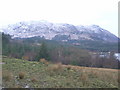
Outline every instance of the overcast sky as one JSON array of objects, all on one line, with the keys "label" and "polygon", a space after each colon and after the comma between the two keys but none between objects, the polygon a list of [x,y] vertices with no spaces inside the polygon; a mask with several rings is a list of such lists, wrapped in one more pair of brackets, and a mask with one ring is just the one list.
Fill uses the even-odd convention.
[{"label": "overcast sky", "polygon": [[50,22],[61,23],[67,23],[77,25],[89,25],[94,24],[98,25],[103,28],[109,31],[118,36],[118,1],[120,0],[0,0],[0,26],[3,26],[8,24],[12,24],[20,21],[41,20],[45,20]]}]

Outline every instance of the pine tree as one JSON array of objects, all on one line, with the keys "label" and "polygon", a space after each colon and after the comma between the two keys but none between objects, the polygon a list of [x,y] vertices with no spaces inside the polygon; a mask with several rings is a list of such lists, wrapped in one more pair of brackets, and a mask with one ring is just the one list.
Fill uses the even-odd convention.
[{"label": "pine tree", "polygon": [[[2,47],[2,54],[4,55],[8,55],[10,52],[10,44],[11,36],[7,34],[2,33],[2,34],[0,32],[0,35],[2,35],[2,44],[1,43]],[[0,36],[0,37],[1,37],[1,36]]]},{"label": "pine tree", "polygon": [[47,47],[45,43],[43,42],[40,48],[40,50],[37,57],[37,61],[43,58],[47,60],[51,59],[49,57],[49,56]]}]

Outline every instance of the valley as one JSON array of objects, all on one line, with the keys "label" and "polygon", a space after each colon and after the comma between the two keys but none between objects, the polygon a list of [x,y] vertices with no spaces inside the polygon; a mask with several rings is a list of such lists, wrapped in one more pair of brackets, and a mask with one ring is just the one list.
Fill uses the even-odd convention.
[{"label": "valley", "polygon": [[120,52],[119,48],[120,44],[120,40],[118,37],[106,30],[97,25],[84,26],[80,25],[76,26],[71,24],[63,23],[54,23],[43,21],[31,21],[29,22],[19,22],[15,24],[8,25],[7,27],[3,28],[0,34],[2,38],[2,63],[1,61],[2,69],[2,76],[3,88],[117,88],[120,82],[118,77],[120,66],[120,55],[119,57]]}]

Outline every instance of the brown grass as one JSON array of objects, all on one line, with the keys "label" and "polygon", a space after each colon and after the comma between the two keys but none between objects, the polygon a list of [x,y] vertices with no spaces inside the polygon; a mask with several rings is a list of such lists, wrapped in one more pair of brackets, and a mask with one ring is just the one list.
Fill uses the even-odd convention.
[{"label": "brown grass", "polygon": [[55,64],[49,67],[49,70],[56,71],[58,71],[62,69],[63,67],[61,63],[56,63],[58,64]]},{"label": "brown grass", "polygon": [[33,77],[34,78],[31,78],[32,83],[33,82],[37,82],[38,81],[37,78]]},{"label": "brown grass", "polygon": [[92,77],[97,78],[100,76],[100,72],[99,72],[95,70],[90,70],[86,72]]},{"label": "brown grass", "polygon": [[83,85],[86,85],[87,84],[89,79],[88,80],[88,76],[86,72],[84,71],[82,71],[80,75],[79,80],[82,81]]},{"label": "brown grass", "polygon": [[23,79],[25,76],[25,72],[19,72],[19,79]]},{"label": "brown grass", "polygon": [[48,65],[50,63],[48,61],[43,58],[39,60],[40,62],[45,64]]},{"label": "brown grass", "polygon": [[17,86],[14,86],[14,88],[21,88],[23,87],[19,85],[15,85]]},{"label": "brown grass", "polygon": [[62,67],[62,63],[60,62],[55,65],[59,66],[57,67],[61,69]]},{"label": "brown grass", "polygon": [[[83,84],[84,85],[89,84],[87,83],[91,83],[90,82],[89,78],[97,78],[101,80],[109,82],[113,82],[117,85],[118,85],[117,81],[118,82],[120,83],[120,79],[118,77],[118,73],[120,70],[116,69],[110,69],[104,68],[100,68],[86,67],[77,66],[67,65],[61,65],[64,67],[69,69],[73,69],[78,71],[81,72],[80,76],[78,80],[81,80]],[[111,75],[112,74],[114,75]]]},{"label": "brown grass", "polygon": [[[71,67],[73,69],[85,69],[89,71],[90,70],[105,71],[106,73],[107,71],[116,72],[117,71],[118,72],[119,71],[120,73],[120,70],[116,69],[103,68],[88,67],[78,66],[69,65],[70,68]],[[63,65],[63,67],[67,67],[68,65]]]},{"label": "brown grass", "polygon": [[3,71],[2,77],[4,79],[2,80],[9,81],[13,79],[13,74],[11,72],[7,71]]},{"label": "brown grass", "polygon": [[120,77],[118,75],[118,83],[120,86]]}]

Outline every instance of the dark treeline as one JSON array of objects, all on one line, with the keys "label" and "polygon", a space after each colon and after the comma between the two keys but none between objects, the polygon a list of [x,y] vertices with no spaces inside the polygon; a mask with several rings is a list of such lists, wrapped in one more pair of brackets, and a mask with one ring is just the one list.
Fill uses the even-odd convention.
[{"label": "dark treeline", "polygon": [[39,59],[44,58],[52,62],[60,62],[64,64],[68,64],[82,66],[91,67],[108,68],[119,68],[118,63],[120,66],[120,62],[114,58],[113,54],[110,55],[110,58],[101,58],[98,56],[97,56],[93,58],[90,52],[90,51],[69,45],[61,43],[56,41],[44,40],[39,37],[30,38],[22,39],[12,39],[10,35],[5,35],[7,34],[2,33],[2,54],[9,57],[13,57],[22,59],[32,61],[39,61]]},{"label": "dark treeline", "polygon": [[81,40],[79,41],[75,40],[71,40],[67,42],[71,44],[72,43],[78,43],[81,45],[77,45],[75,46],[82,49],[86,49],[92,51],[106,52],[112,51],[117,52],[118,52],[119,48],[118,50],[118,46],[120,46],[120,40],[118,44],[118,42],[113,42],[115,43],[111,42],[98,41],[94,40],[96,41],[88,40]]}]

